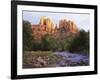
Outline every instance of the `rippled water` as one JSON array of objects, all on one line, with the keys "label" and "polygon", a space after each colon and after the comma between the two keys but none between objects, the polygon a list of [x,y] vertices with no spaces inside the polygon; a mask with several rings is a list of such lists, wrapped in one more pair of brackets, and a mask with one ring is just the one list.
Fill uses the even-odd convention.
[{"label": "rippled water", "polygon": [[75,53],[63,52],[56,52],[53,54],[61,56],[64,58],[58,63],[57,62],[57,66],[85,66],[89,65],[89,56]]}]

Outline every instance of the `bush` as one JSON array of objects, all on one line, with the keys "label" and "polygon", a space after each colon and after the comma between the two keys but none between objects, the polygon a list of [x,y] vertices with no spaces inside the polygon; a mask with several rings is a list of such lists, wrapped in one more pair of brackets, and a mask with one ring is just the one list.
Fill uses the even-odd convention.
[{"label": "bush", "polygon": [[54,38],[52,38],[49,34],[45,34],[47,35],[43,36],[42,41],[42,50],[44,50],[48,51],[49,50],[54,51],[56,48],[56,44]]},{"label": "bush", "polygon": [[87,32],[83,31],[85,30],[80,30],[80,32],[79,36],[74,38],[71,43],[69,47],[69,51],[72,52],[78,52],[89,53],[89,31]]},{"label": "bush", "polygon": [[32,34],[31,23],[27,21],[23,21],[23,48],[25,51],[28,50],[32,50],[33,38]]}]

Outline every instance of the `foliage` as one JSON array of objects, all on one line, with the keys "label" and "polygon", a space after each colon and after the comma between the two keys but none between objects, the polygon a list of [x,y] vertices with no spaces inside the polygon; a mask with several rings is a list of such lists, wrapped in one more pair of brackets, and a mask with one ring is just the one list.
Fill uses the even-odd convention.
[{"label": "foliage", "polygon": [[89,31],[87,32],[83,31],[85,30],[80,30],[80,32],[79,36],[74,38],[70,44],[69,49],[70,52],[80,52],[89,53]]},{"label": "foliage", "polygon": [[32,50],[33,39],[31,26],[30,22],[26,21],[23,21],[23,48],[25,51],[28,50]]},{"label": "foliage", "polygon": [[45,34],[42,38],[40,42],[36,41],[34,38],[34,36],[32,36],[33,32],[32,31],[30,22],[27,21],[23,21],[23,40],[24,38],[23,45],[24,51],[63,51],[78,52],[89,53],[89,30],[87,33],[85,30],[81,30],[79,31],[79,35],[77,36],[72,37],[74,36],[68,36],[64,38],[61,36],[61,38],[57,39],[56,39],[52,36],[49,34]]},{"label": "foliage", "polygon": [[54,39],[48,34],[47,33],[44,37],[43,35],[42,42],[42,50],[48,51],[49,50],[53,51],[54,50],[56,49],[56,44]]},{"label": "foliage", "polygon": [[41,45],[43,43],[38,42],[34,40],[33,39],[32,50],[33,51],[37,51],[42,50]]}]

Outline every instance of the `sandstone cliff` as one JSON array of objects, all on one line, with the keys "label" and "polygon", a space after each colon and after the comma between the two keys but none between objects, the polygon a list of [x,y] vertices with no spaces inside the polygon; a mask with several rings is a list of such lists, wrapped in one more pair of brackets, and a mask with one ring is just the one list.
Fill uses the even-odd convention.
[{"label": "sandstone cliff", "polygon": [[32,27],[33,33],[34,38],[38,40],[42,40],[41,39],[45,34],[49,34],[53,36],[54,38],[58,38],[61,37],[62,34],[62,37],[65,37],[71,34],[77,35],[78,31],[79,31],[77,25],[76,26],[75,22],[69,20],[63,19],[59,21],[59,25],[55,24],[56,25],[55,27],[53,21],[49,18],[45,16],[42,16],[40,19],[40,23],[37,25],[34,24]]},{"label": "sandstone cliff", "polygon": [[40,25],[45,25],[47,29],[45,29],[49,31],[49,32],[54,28],[54,24],[52,20],[49,18],[45,16],[42,16],[40,19]]},{"label": "sandstone cliff", "polygon": [[69,20],[68,22],[66,19],[62,19],[64,20],[60,20],[59,23],[59,28],[61,29],[65,29],[65,31],[75,33],[79,32],[78,31],[77,24],[76,26],[75,22]]}]

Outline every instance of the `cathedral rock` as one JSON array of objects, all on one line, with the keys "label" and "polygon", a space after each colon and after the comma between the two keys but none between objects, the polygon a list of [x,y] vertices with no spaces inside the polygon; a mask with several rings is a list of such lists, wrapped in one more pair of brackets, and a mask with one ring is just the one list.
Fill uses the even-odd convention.
[{"label": "cathedral rock", "polygon": [[66,32],[77,33],[78,31],[78,29],[75,23],[74,22],[69,20],[68,22],[66,19],[62,19],[64,20],[60,20],[59,23],[59,28],[64,30]]},{"label": "cathedral rock", "polygon": [[54,24],[51,19],[45,16],[42,16],[40,20],[40,25],[45,26],[46,26],[47,30],[50,31],[53,29],[54,29]]},{"label": "cathedral rock", "polygon": [[45,16],[42,16],[40,19],[40,20],[39,24],[35,25],[35,24],[32,25],[33,35],[35,39],[41,40],[42,36],[44,36],[46,34],[50,34],[54,37],[57,38],[55,37],[60,37],[61,35],[59,34],[63,34],[62,37],[63,35],[66,36],[70,34],[72,34],[77,35],[79,31],[77,25],[76,26],[75,22],[65,19],[60,20],[58,25],[53,23],[53,21],[49,18]]}]

